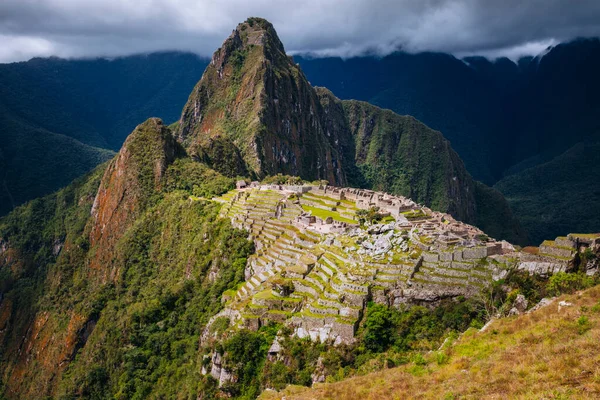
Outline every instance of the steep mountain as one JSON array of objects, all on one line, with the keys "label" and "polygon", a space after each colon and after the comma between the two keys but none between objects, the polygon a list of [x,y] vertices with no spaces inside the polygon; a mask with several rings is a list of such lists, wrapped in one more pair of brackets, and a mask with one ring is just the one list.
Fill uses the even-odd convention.
[{"label": "steep mountain", "polygon": [[[472,179],[445,138],[416,120],[361,102],[339,100],[327,90],[312,88],[284,52],[270,23],[253,17],[239,26],[216,54],[176,123],[168,126],[155,117],[135,127],[114,158],[61,190],[18,207],[0,220],[0,395],[10,399],[137,398],[256,398],[265,387],[281,389],[290,383],[305,385],[365,372],[394,363],[421,360],[445,341],[472,326],[480,328],[491,315],[521,312],[544,296],[591,286],[597,282],[599,235],[569,235],[519,253],[510,244],[495,241],[478,229],[403,197],[358,189],[305,183],[296,177],[276,176],[265,181],[291,181],[294,185],[265,184],[260,188],[233,190],[239,173],[257,177],[271,173],[295,171],[310,181],[324,177],[413,195],[466,219],[493,215],[497,210],[478,206],[477,199],[504,202],[500,194]],[[497,208],[507,220],[510,209]],[[328,340],[336,333],[340,347]]]},{"label": "steep mountain", "polygon": [[[190,199],[191,193],[210,197],[233,187],[233,180],[225,178],[180,153],[169,129],[156,119],[150,119],[136,128],[115,158],[61,191],[19,207],[0,221],[1,251],[0,335],[3,393],[10,398],[41,398],[50,395],[69,398],[112,394],[120,398],[146,397],[151,392],[160,397],[195,392],[199,366],[195,357],[200,326],[220,308],[220,294],[242,280],[246,258],[253,249],[244,232],[233,229],[226,220],[217,220],[218,206],[214,203]],[[151,363],[148,376],[134,375],[140,364]],[[191,363],[184,377],[179,373],[186,358]],[[155,347],[162,340],[165,346]],[[157,321],[163,321],[157,331]]]},{"label": "steep mountain", "polygon": [[335,146],[335,137],[327,136],[322,123],[322,114],[317,95],[307,81],[299,67],[286,55],[283,46],[271,24],[257,17],[239,25],[232,34],[215,53],[201,80],[194,89],[184,109],[179,123],[178,138],[192,154],[211,163],[217,170],[233,175],[252,175],[260,178],[278,173],[296,175],[310,179],[325,179],[334,184],[342,185],[346,182],[342,169],[344,161]]},{"label": "steep mountain", "polygon": [[186,97],[208,62],[194,55],[178,53],[158,53],[154,54],[119,58],[113,60],[97,59],[84,60],[34,59],[27,62],[0,65],[0,148],[4,159],[1,172],[5,182],[1,190],[0,214],[4,214],[25,201],[50,193],[89,171],[95,166],[111,157],[114,153],[105,150],[118,150],[127,135],[141,121],[152,116],[159,116],[170,122],[177,120]]},{"label": "steep mountain", "polygon": [[[579,142],[598,143],[600,132],[597,116],[600,108],[600,102],[596,94],[600,88],[600,80],[596,72],[600,67],[600,39],[580,39],[569,43],[560,44],[535,57],[522,58],[517,64],[505,58],[491,61],[482,57],[469,57],[461,60],[447,54],[427,53],[412,54],[397,52],[383,58],[361,57],[344,60],[337,58],[296,58],[313,84],[327,87],[342,99],[359,99],[404,114],[412,115],[434,129],[441,131],[464,161],[468,171],[476,178],[490,185],[512,174],[553,160]],[[520,201],[528,195],[520,196],[514,192],[504,193],[512,198],[511,206],[530,213],[519,215],[533,221],[547,218],[540,211],[554,204],[540,199],[540,207],[531,207]],[[563,226],[563,233],[579,229],[578,221],[586,220],[586,212],[572,215],[571,224]],[[593,157],[577,164],[581,169],[573,170],[573,176],[585,176],[594,162]],[[556,230],[543,228],[544,224],[537,226],[532,238],[553,236]],[[596,182],[588,181],[591,192],[600,190]],[[555,183],[567,188],[569,179]],[[496,187],[501,191],[505,186],[500,184]]]},{"label": "steep mountain", "polygon": [[[261,19],[250,19],[238,27],[214,55],[202,78],[193,91],[184,109],[177,128],[177,137],[190,154],[225,175],[232,176],[249,174],[260,178],[278,173],[296,175],[309,180],[325,179],[335,185],[342,186],[348,182],[354,186],[374,188],[408,196],[437,210],[450,213],[467,222],[478,222],[474,183],[460,159],[443,136],[411,117],[404,117],[362,102],[341,102],[325,89],[316,90],[308,83],[301,70],[287,55],[271,24]],[[517,230],[501,236],[519,243],[525,240],[524,233]],[[492,236],[500,233],[482,216],[479,220]],[[501,198],[493,206],[507,210]]]},{"label": "steep mountain", "polygon": [[[335,58],[315,59],[296,57],[307,77],[314,84],[330,88],[339,98],[364,100],[402,114],[411,115],[443,133],[463,160],[470,174],[488,184],[493,184],[505,176],[551,160],[579,142],[597,142],[598,130],[596,116],[598,79],[595,72],[600,65],[598,39],[583,39],[556,46],[540,56],[525,58],[516,63],[504,58],[493,61],[480,57],[469,57],[463,60],[445,54],[429,53],[411,54],[398,52],[383,58],[361,57],[344,60]],[[208,62],[190,54],[160,53],[112,60],[81,60],[35,59],[25,63],[0,65],[1,97],[0,126],[5,182],[1,195],[0,212],[5,213],[24,201],[51,192],[110,156],[106,153],[83,145],[117,150],[126,136],[140,120],[156,115],[169,122],[177,120],[187,95]],[[339,163],[344,171],[360,178],[334,149],[318,133],[303,139],[306,143],[296,146],[277,134],[270,139],[277,145],[266,149],[265,157],[274,157],[265,171],[283,170],[308,176],[324,176],[327,163]],[[269,114],[255,127],[268,126],[270,132],[284,132],[288,120],[292,131],[300,132],[311,122],[275,107],[282,93],[294,93],[309,108],[314,102],[301,71],[293,64],[287,65],[280,51],[277,65],[270,63],[269,71],[277,71],[272,79],[280,93],[270,92]],[[228,126],[226,135],[216,134],[201,155],[204,160],[232,160],[218,167],[222,170],[244,171],[248,168],[239,149],[228,142],[240,126],[253,126],[241,120],[244,107],[261,109],[260,102],[243,105],[230,101],[227,110],[235,108],[238,114],[217,121]],[[245,63],[237,56],[225,63],[232,74],[220,88],[208,74],[202,87],[223,92],[230,82],[235,92],[242,83],[233,72],[235,63],[255,72],[256,83],[244,82],[244,90],[260,90],[259,75],[268,72],[256,63]],[[297,155],[307,147],[319,147],[322,164],[320,174],[308,171]],[[542,218],[535,208],[530,208],[530,219]],[[292,169],[284,160],[296,157],[296,166]],[[245,57],[245,50],[231,53]],[[554,232],[546,231],[542,236],[553,236]],[[564,231],[578,230],[577,224]],[[303,94],[292,89],[295,83]]]},{"label": "steep mountain", "polygon": [[90,269],[99,273],[103,282],[116,280],[119,268],[111,268],[112,250],[123,234],[152,202],[154,193],[160,191],[167,167],[174,161],[177,150],[176,143],[169,130],[159,119],[150,119],[136,128],[128,137],[118,155],[111,161],[106,169],[91,211],[93,221],[89,239],[94,256],[89,265]]},{"label": "steep mountain", "polygon": [[401,116],[389,110],[384,110],[364,102],[352,101],[340,101],[327,89],[317,88],[326,116],[341,125],[338,131],[346,133],[342,137],[346,146],[353,144],[354,149],[344,149],[346,153],[351,152],[359,175],[352,184],[392,193],[401,194],[426,204],[437,210],[448,212],[465,221],[474,221],[476,217],[476,206],[474,198],[473,181],[466,171],[462,162],[441,133],[432,130],[411,116]]},{"label": "steep mountain", "polygon": [[579,142],[600,142],[600,123],[596,117],[600,111],[600,101],[595,94],[600,90],[600,80],[597,75],[597,71],[600,66],[600,39],[581,39],[569,43],[557,45],[546,53],[535,58],[527,64],[523,71],[524,87],[517,91],[513,97],[508,99],[513,105],[515,125],[511,126],[515,140],[515,161],[525,160],[525,164],[532,165],[530,158],[535,158],[538,164],[550,160],[566,151]]},{"label": "steep mountain", "polygon": [[325,86],[342,99],[353,99],[362,100],[383,108],[387,108],[401,115],[411,115],[434,129],[441,131],[465,162],[468,170],[474,177],[487,183],[493,183],[501,175],[504,155],[497,152],[498,136],[505,132],[498,111],[502,108],[500,100],[488,81],[465,63],[448,54],[430,53],[413,54],[398,52],[383,58],[361,57],[344,60],[337,58],[297,58],[312,85]]}]

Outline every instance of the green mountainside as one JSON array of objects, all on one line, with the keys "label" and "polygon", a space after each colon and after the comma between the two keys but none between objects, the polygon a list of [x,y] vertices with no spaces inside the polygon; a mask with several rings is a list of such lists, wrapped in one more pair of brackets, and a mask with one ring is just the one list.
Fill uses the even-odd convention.
[{"label": "green mountainside", "polygon": [[[112,159],[55,193],[27,202],[0,219],[0,396],[9,399],[110,399],[175,398],[181,399],[256,398],[265,389],[283,390],[290,384],[307,386],[327,380],[334,381],[401,364],[427,365],[432,353],[470,328],[481,328],[491,316],[521,314],[544,298],[598,284],[600,241],[599,234],[576,234],[545,241],[539,248],[519,249],[490,237],[524,239],[502,194],[472,179],[446,138],[418,121],[362,102],[340,100],[326,89],[313,88],[285,52],[271,24],[257,17],[240,24],[215,55],[182,111],[178,122],[169,125],[154,117],[136,126]],[[489,228],[486,233],[443,212]],[[252,179],[263,179],[261,184],[239,190]]]},{"label": "green mountainside", "polygon": [[187,95],[208,63],[192,54],[172,53],[157,53],[149,55],[124,57],[112,60],[96,59],[85,60],[33,59],[27,62],[0,65],[0,148],[2,159],[0,174],[4,181],[0,191],[0,215],[6,214],[15,206],[29,200],[55,191],[114,155],[111,150],[118,150],[127,136],[140,121],[152,116],[159,116],[170,122],[177,120]]},{"label": "green mountainside", "polygon": [[[262,177],[279,173],[296,175],[309,179],[324,179],[339,185],[346,183],[341,166],[353,160],[342,160],[334,143],[335,138],[327,135],[322,124],[322,113],[317,95],[304,76],[301,70],[287,55],[272,25],[262,19],[249,19],[246,23],[240,24],[232,34],[215,53],[210,64],[188,100],[179,123],[178,137],[191,152],[202,160],[215,160],[211,164],[218,170],[226,173]],[[231,152],[222,157],[215,157],[214,151],[223,148]]]},{"label": "green mountainside", "polygon": [[109,159],[114,155],[112,151],[90,146],[70,137],[45,130],[15,116],[11,113],[0,102],[0,176],[2,180],[0,188],[0,215],[6,214],[16,206],[28,200],[45,195],[61,187],[65,186],[73,180],[87,173],[97,165]]},{"label": "green mountainside", "polygon": [[[381,58],[366,56],[346,59],[296,57],[312,84],[329,88],[338,98],[363,100],[398,113],[411,115],[434,129],[441,131],[461,158],[472,177],[492,186],[506,177],[513,183],[520,175],[508,177],[522,170],[549,162],[581,142],[592,144],[600,142],[600,126],[598,121],[600,80],[597,72],[600,67],[600,39],[590,38],[559,44],[534,57],[526,57],[516,62],[503,57],[492,61],[482,57],[457,58],[449,54],[396,52]],[[511,199],[511,207],[521,210],[518,218],[545,221],[554,202],[541,196],[533,207],[526,199],[530,196],[526,177],[522,185],[510,184],[511,192],[503,192],[504,184],[498,184],[495,188]],[[571,231],[590,229],[587,210],[575,207],[569,210],[569,218],[561,221],[561,235]],[[592,153],[585,153],[583,162],[571,165],[573,177],[585,176],[595,163]],[[543,222],[530,233],[530,243],[537,244],[540,237],[552,237],[558,230]],[[598,181],[589,180],[581,197],[600,191]],[[551,179],[559,187],[569,187],[570,177],[562,175],[564,180]],[[576,184],[569,192],[578,191],[582,187]],[[524,188],[524,193],[516,193],[517,187]],[[600,225],[593,225],[592,230],[600,230]]]},{"label": "green mountainside", "polygon": [[[596,39],[582,39],[556,46],[540,56],[525,58],[516,63],[506,59],[490,60],[480,57],[471,57],[461,60],[446,54],[428,53],[411,54],[398,52],[382,58],[360,57],[347,59],[295,57],[311,84],[328,87],[338,98],[364,100],[399,113],[411,115],[444,134],[464,162],[471,175],[489,185],[511,174],[554,159],[579,142],[597,143],[599,130],[596,117],[598,81],[596,72],[600,63],[600,48]],[[1,174],[7,182],[1,190],[0,213],[4,214],[22,202],[56,190],[107,158],[106,153],[80,145],[116,150],[139,121],[155,115],[173,123],[181,114],[181,108],[208,61],[191,54],[173,53],[158,53],[107,60],[86,60],[34,59],[28,62],[0,65],[0,147],[3,157]],[[212,140],[211,154],[203,153],[204,159],[232,159],[232,165],[220,167],[245,170],[239,155],[228,153],[232,148],[228,142]],[[275,87],[290,93],[297,67],[279,63],[273,70],[286,71]],[[297,150],[279,137],[279,147],[271,148],[281,160],[297,156]],[[540,210],[550,205],[542,201],[540,208],[515,205],[530,212],[525,218],[543,220]],[[576,224],[586,219],[583,214],[572,217],[562,233],[583,229]],[[288,111],[275,109],[272,103],[270,122],[290,117]],[[315,136],[305,146],[319,146],[326,155],[327,144]],[[236,131],[236,115],[228,120],[228,132]],[[293,171],[283,162],[273,161],[277,169]],[[553,236],[556,232],[549,230],[531,237]],[[304,129],[290,118],[290,129]],[[65,140],[63,136],[71,137],[81,143]],[[231,85],[233,93],[241,82]],[[38,151],[42,146],[51,150],[44,152]]]},{"label": "green mountainside", "polygon": [[597,184],[600,180],[600,144],[579,143],[563,154],[545,163],[529,168],[508,176],[497,183],[494,187],[504,194],[515,213],[528,233],[533,243],[538,243],[546,237],[558,236],[570,229],[582,232],[599,230],[600,222],[600,189]]},{"label": "green mountainside", "polygon": [[341,102],[325,89],[316,90],[309,84],[301,70],[287,55],[271,24],[261,19],[251,19],[239,26],[214,55],[202,78],[191,94],[177,126],[177,136],[191,155],[229,176],[244,175],[260,178],[278,173],[298,176],[307,180],[328,180],[332,185],[344,186],[347,182],[357,187],[367,187],[407,196],[442,212],[448,212],[465,222],[482,224],[489,234],[521,243],[526,242],[526,236],[508,210],[508,229],[497,230],[490,218],[494,218],[493,209],[510,210],[499,195],[493,206],[487,204],[489,213],[478,215],[473,181],[460,159],[442,135],[414,119],[359,102]]},{"label": "green mountainside", "polygon": [[2,239],[2,299],[0,315],[4,393],[8,398],[40,398],[51,394],[61,397],[103,398],[109,395],[127,399],[151,395],[171,397],[175,394],[195,393],[198,374],[197,339],[202,323],[220,308],[220,294],[243,280],[245,261],[253,248],[243,232],[232,228],[226,220],[217,220],[218,206],[212,202],[190,200],[191,193],[209,197],[234,187],[232,181],[187,158],[179,158],[171,132],[158,120],[148,120],[131,134],[117,157],[61,191],[21,206],[2,220],[0,227]]}]

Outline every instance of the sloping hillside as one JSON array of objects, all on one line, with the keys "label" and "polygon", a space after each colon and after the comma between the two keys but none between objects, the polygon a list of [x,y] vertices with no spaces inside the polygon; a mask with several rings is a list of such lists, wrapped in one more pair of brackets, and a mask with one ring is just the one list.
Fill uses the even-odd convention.
[{"label": "sloping hillside", "polygon": [[0,65],[0,180],[0,215],[6,214],[16,206],[28,200],[45,195],[64,186],[114,155],[111,150],[118,150],[126,137],[140,121],[157,115],[170,123],[177,119],[187,96],[207,62],[191,54],[169,53],[125,57],[112,60],[98,59],[82,60],[36,59],[26,62]]},{"label": "sloping hillside", "polygon": [[[328,89],[311,87],[298,64],[288,56],[272,25],[264,19],[251,18],[239,25],[215,53],[210,64],[189,97],[176,128],[176,136],[191,156],[206,163],[214,169],[230,177],[241,176],[260,178],[278,173],[298,176],[307,180],[327,179],[334,186],[345,186],[349,183],[357,187],[370,188],[410,197],[439,211],[449,213],[466,223],[479,223],[492,236],[521,244],[527,240],[501,194],[491,197],[493,204],[477,204],[475,183],[461,159],[441,133],[433,130],[412,117],[399,115],[364,102],[338,100]],[[506,230],[491,223],[494,219],[502,220]],[[478,213],[479,206],[486,214]]]},{"label": "sloping hillside", "polygon": [[[446,342],[442,349],[406,365],[334,383],[317,385],[312,389],[292,387],[279,394],[267,392],[260,398],[266,400],[284,398],[288,400],[337,399],[390,399],[413,398],[435,399],[480,398],[500,399],[507,398],[543,398],[554,399],[597,398],[600,394],[600,362],[598,356],[600,352],[600,285],[582,292],[558,298],[549,305],[528,314],[494,321],[482,332],[471,329],[453,343]],[[566,302],[569,306],[560,306]]]},{"label": "sloping hillside", "polygon": [[508,176],[497,183],[494,187],[505,195],[512,209],[528,233],[533,244],[540,243],[544,238],[563,235],[565,231],[591,232],[600,230],[600,188],[598,184],[600,180],[600,144],[579,143],[561,155],[545,163],[529,168]]}]

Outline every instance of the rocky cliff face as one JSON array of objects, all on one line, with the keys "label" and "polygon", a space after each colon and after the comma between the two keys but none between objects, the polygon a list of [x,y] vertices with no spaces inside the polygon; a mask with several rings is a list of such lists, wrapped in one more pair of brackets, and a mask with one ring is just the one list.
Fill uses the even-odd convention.
[{"label": "rocky cliff face", "polygon": [[174,160],[177,146],[169,130],[160,119],[153,118],[139,125],[127,139],[119,153],[110,163],[104,174],[92,208],[92,224],[89,239],[94,255],[90,260],[90,268],[92,275],[98,275],[104,282],[115,279],[119,267],[107,268],[112,260],[113,247],[125,231],[152,200],[152,194],[160,189],[162,177],[168,165]]},{"label": "rocky cliff face", "polygon": [[527,241],[527,236],[502,195],[483,184],[472,179],[459,156],[440,132],[431,129],[411,116],[402,116],[364,102],[349,100],[339,100],[328,89],[317,87],[316,91],[321,101],[327,132],[333,136],[339,152],[348,160],[354,161],[344,163],[344,169],[349,185],[383,191],[409,197],[436,210],[449,213],[461,220],[476,225],[492,236],[521,244]]},{"label": "rocky cliff face", "polygon": [[300,176],[307,179],[326,179],[340,186],[346,182],[342,167],[345,161],[335,145],[335,138],[328,136],[322,122],[322,112],[317,95],[298,66],[287,55],[272,25],[263,19],[251,18],[237,27],[231,35],[215,53],[202,78],[191,94],[180,119],[177,137],[194,156],[210,163],[215,169],[230,175],[252,175],[258,177],[280,173]]},{"label": "rocky cliff face", "polygon": [[337,186],[350,185],[386,191],[407,196],[470,223],[478,222],[474,183],[462,161],[441,133],[433,130],[411,117],[398,115],[363,102],[338,100],[328,89],[311,87],[299,67],[287,55],[271,24],[264,20],[252,18],[238,26],[214,55],[202,78],[192,93],[182,113],[177,130],[177,139],[185,145],[191,155],[229,176],[242,175],[260,177],[279,173],[299,176],[308,180],[325,179]]}]

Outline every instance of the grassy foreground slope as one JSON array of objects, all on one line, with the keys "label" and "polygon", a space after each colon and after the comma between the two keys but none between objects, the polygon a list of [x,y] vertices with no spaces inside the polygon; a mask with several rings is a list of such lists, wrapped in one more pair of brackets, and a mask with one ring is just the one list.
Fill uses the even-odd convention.
[{"label": "grassy foreground slope", "polygon": [[[483,398],[598,398],[600,391],[600,285],[572,295],[562,296],[549,305],[529,314],[494,321],[483,333],[471,328],[454,343],[437,352],[432,352],[424,358],[403,366],[349,379],[335,383],[315,385],[313,389],[291,387],[280,393],[266,392],[261,398],[266,400],[284,397],[288,400],[295,399],[387,399],[423,398],[430,399]],[[560,301],[570,302],[570,306],[559,306]]]}]

